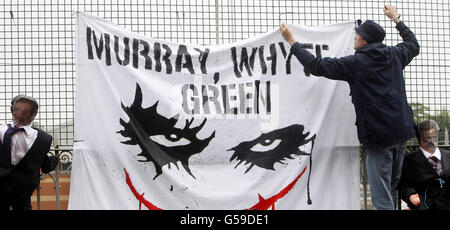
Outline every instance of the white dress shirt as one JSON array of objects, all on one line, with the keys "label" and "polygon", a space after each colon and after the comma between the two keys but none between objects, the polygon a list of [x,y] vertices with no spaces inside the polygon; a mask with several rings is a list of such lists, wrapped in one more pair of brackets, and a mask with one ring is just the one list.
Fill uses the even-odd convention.
[{"label": "white dress shirt", "polygon": [[424,155],[427,159],[433,156],[435,156],[438,160],[439,158],[439,162],[441,159],[441,154],[439,149],[438,146],[433,154],[431,154],[427,151],[421,147],[419,147]]},{"label": "white dress shirt", "polygon": [[[17,165],[20,161],[26,154],[29,150],[33,144],[37,137],[38,132],[37,130],[32,128],[31,125],[19,127],[17,128],[24,128],[25,132],[23,131],[19,131],[13,134],[11,138],[11,162],[13,165]],[[3,141],[4,135],[8,128],[7,124],[4,124],[0,126],[0,139],[3,144]],[[12,125],[13,127],[13,123],[8,123]]]}]

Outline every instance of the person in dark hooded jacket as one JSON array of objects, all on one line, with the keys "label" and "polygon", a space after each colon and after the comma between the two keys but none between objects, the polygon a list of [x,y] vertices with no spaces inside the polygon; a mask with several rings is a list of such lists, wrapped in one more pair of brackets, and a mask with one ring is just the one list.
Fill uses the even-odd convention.
[{"label": "person in dark hooded jacket", "polygon": [[371,190],[372,202],[377,209],[395,209],[397,198],[396,188],[400,178],[407,139],[415,137],[414,124],[412,110],[408,104],[403,76],[403,70],[419,53],[420,47],[413,32],[401,21],[394,6],[388,5],[384,7],[385,15],[396,23],[396,28],[404,41],[394,46],[388,46],[382,43],[386,34],[384,29],[372,20],[368,20],[355,29],[356,33],[354,43],[355,54],[340,58],[325,57],[321,58],[316,58],[299,43],[285,24],[281,24],[280,31],[284,39],[292,46],[290,51],[310,73],[316,76],[323,76],[330,79],[346,81],[349,85],[352,99],[356,114],[356,123],[359,140],[367,152],[366,164],[368,177]]}]

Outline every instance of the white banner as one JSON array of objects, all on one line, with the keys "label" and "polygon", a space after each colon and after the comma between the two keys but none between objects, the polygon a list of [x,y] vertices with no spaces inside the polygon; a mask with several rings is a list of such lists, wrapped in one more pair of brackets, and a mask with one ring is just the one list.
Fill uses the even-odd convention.
[{"label": "white banner", "polygon": [[[347,84],[310,75],[290,52],[290,46],[283,39],[277,29],[262,35],[236,43],[212,46],[174,43],[143,36],[120,27],[112,23],[85,13],[77,13],[76,63],[77,73],[75,113],[75,140],[72,167],[69,209],[224,209],[231,210],[254,209],[360,209],[359,176],[359,145],[354,124],[355,118]],[[299,42],[303,43],[314,55],[338,57],[353,54],[354,22],[318,27],[289,26]]]}]

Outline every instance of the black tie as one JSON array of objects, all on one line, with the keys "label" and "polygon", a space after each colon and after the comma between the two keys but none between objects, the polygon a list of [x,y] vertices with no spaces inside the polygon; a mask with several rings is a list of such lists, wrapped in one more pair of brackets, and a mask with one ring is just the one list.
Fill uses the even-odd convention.
[{"label": "black tie", "polygon": [[4,135],[3,142],[4,148],[5,146],[6,153],[11,154],[11,138],[13,134],[19,131],[24,131],[24,128],[18,128],[14,127],[9,124],[8,123],[8,128]]}]

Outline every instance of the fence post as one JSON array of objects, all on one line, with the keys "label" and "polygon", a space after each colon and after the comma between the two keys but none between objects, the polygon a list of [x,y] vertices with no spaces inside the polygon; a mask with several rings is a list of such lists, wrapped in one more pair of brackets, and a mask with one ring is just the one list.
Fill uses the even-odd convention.
[{"label": "fence post", "polygon": [[450,145],[449,142],[449,136],[447,127],[445,127],[444,134],[444,144],[445,146],[449,146]]},{"label": "fence post", "polygon": [[[59,171],[60,163],[58,159],[58,163],[57,166],[55,170],[55,184],[56,202],[56,210],[60,210],[60,193],[59,176]],[[59,160],[59,153],[58,146],[55,146],[55,155]]]},{"label": "fence post", "polygon": [[218,46],[219,42],[219,4],[218,0],[216,0],[215,3],[215,8],[216,30],[216,43]]},{"label": "fence post", "polygon": [[365,161],[366,157],[366,153],[363,148],[361,152],[361,165],[362,167],[361,172],[362,178],[363,190],[364,210],[367,210],[367,191],[368,193],[367,184],[366,166]]},{"label": "fence post", "polygon": [[40,180],[39,183],[36,189],[37,201],[37,210],[40,210],[40,191],[41,189],[40,184]]}]

